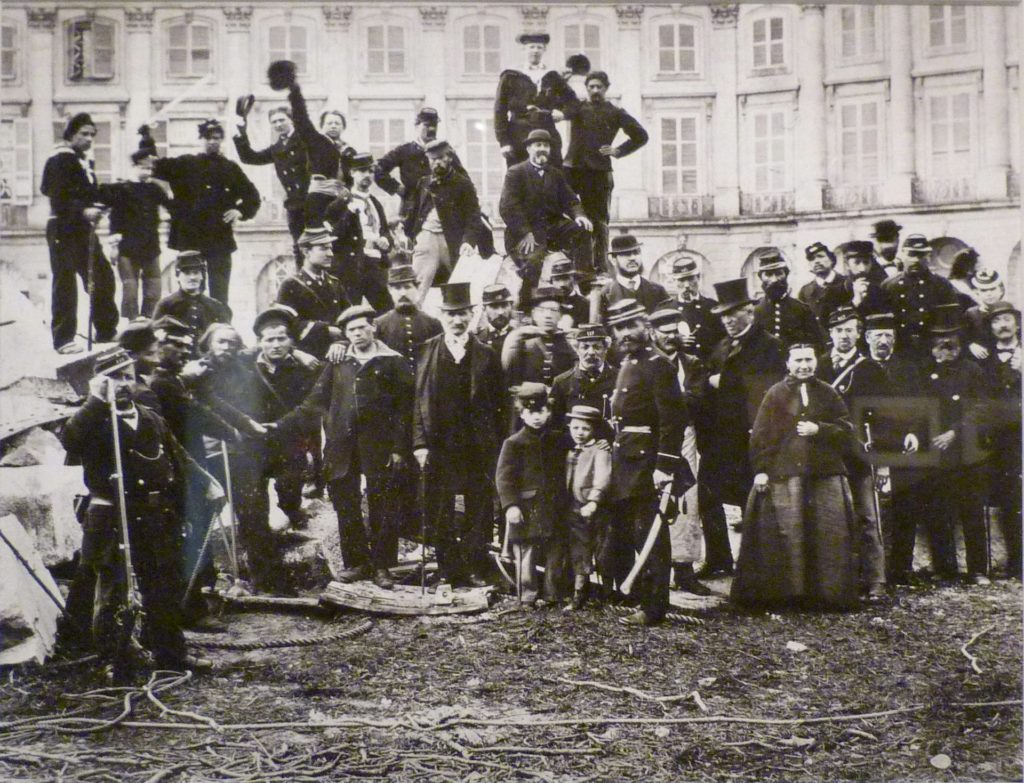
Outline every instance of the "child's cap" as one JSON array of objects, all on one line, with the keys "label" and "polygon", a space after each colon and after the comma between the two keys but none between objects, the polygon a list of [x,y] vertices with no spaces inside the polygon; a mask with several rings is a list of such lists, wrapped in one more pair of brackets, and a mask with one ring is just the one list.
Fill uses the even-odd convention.
[{"label": "child's cap", "polygon": [[570,419],[575,419],[595,424],[599,423],[602,419],[601,412],[595,407],[584,405],[574,405],[566,417]]},{"label": "child's cap", "polygon": [[544,408],[548,403],[549,391],[547,386],[541,383],[533,382],[526,382],[513,389],[514,396],[524,410],[538,411]]}]

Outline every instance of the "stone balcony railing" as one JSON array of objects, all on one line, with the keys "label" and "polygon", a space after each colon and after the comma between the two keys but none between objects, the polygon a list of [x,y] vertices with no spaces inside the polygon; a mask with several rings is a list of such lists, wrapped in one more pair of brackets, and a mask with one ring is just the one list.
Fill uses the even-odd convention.
[{"label": "stone balcony railing", "polygon": [[710,195],[671,195],[667,196],[648,196],[648,217],[654,219],[699,218],[706,218],[714,216],[714,197]]},{"label": "stone balcony railing", "polygon": [[970,201],[975,198],[975,191],[973,179],[965,177],[955,178],[930,178],[926,179],[916,178],[912,181],[912,204],[932,204],[955,203]]},{"label": "stone balcony railing", "polygon": [[744,215],[769,215],[792,214],[795,210],[795,195],[793,191],[773,191],[769,192],[740,192],[740,212]]},{"label": "stone balcony railing", "polygon": [[828,210],[844,210],[868,208],[880,205],[880,189],[878,184],[869,184],[867,185],[844,185],[838,186],[826,185],[823,190],[823,207]]}]

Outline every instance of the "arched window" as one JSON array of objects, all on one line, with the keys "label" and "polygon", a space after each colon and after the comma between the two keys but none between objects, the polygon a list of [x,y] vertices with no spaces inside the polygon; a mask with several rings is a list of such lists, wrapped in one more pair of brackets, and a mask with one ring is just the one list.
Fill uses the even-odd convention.
[{"label": "arched window", "polygon": [[70,20],[66,25],[67,79],[72,82],[112,80],[115,75],[115,56],[116,24],[110,20],[91,16]]},{"label": "arched window", "polygon": [[183,18],[171,21],[166,28],[165,49],[167,75],[172,78],[183,79],[204,77],[213,71],[214,29],[213,24],[204,20]]}]

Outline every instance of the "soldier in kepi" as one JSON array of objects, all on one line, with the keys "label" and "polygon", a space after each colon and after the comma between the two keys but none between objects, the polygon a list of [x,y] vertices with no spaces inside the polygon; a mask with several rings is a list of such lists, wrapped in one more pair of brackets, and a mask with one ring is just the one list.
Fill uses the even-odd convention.
[{"label": "soldier in kepi", "polygon": [[175,277],[179,286],[179,290],[165,296],[157,304],[153,314],[154,320],[169,316],[185,324],[191,329],[195,346],[199,341],[209,326],[215,323],[230,323],[233,311],[224,303],[203,293],[207,274],[207,264],[202,254],[198,251],[184,251],[178,255],[175,264]]}]

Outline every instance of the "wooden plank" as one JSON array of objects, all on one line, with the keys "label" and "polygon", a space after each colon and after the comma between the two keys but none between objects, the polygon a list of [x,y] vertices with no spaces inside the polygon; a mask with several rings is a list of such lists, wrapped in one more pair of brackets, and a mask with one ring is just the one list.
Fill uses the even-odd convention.
[{"label": "wooden plank", "polygon": [[321,595],[321,601],[338,606],[379,614],[415,616],[420,615],[430,616],[484,612],[489,608],[488,596],[494,587],[453,589],[447,585],[440,585],[433,591],[423,595],[419,586],[395,585],[394,589],[386,590],[378,587],[371,582],[362,581],[350,584],[331,582]]}]

